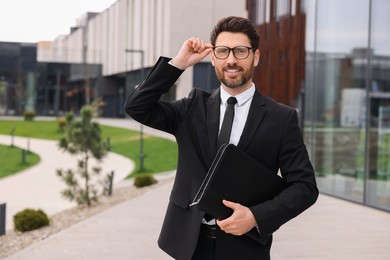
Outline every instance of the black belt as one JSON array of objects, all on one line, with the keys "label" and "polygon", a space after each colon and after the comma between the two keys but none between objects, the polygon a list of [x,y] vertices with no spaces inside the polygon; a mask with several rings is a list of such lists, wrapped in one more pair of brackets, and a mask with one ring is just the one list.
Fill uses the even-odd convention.
[{"label": "black belt", "polygon": [[215,239],[216,237],[215,232],[216,234],[216,225],[211,225],[203,224],[202,222],[200,229],[200,236],[206,237],[208,238]]}]

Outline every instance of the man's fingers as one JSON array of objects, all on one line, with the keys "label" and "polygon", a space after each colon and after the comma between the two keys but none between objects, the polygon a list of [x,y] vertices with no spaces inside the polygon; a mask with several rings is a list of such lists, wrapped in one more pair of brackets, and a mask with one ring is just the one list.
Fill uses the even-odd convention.
[{"label": "man's fingers", "polygon": [[[192,46],[191,46],[194,52],[202,53],[203,52],[208,49],[212,49],[210,48],[214,47],[210,44],[206,44],[202,39],[198,38],[191,38],[190,41],[192,42]],[[209,52],[209,51],[210,50],[206,51]]]},{"label": "man's fingers", "polygon": [[238,204],[227,200],[223,200],[223,204],[228,207],[234,210],[240,205]]},{"label": "man's fingers", "polygon": [[204,50],[204,44],[203,40],[202,40],[198,38],[194,38],[192,42],[192,47],[195,52],[198,52]]},{"label": "man's fingers", "polygon": [[233,214],[229,217],[223,220],[217,220],[217,224],[224,232],[229,233],[235,235],[241,235],[246,233],[256,225],[256,221],[254,217],[252,212],[246,207],[238,203],[233,202],[225,200],[223,200],[223,204],[227,207],[233,209]]},{"label": "man's fingers", "polygon": [[202,59],[206,57],[208,55],[209,55],[212,50],[211,48],[207,48],[200,53],[199,54],[201,55]]},{"label": "man's fingers", "polygon": [[[233,220],[232,221],[232,216],[229,217],[223,220],[217,220],[217,224],[222,228],[228,226]],[[230,208],[234,211],[237,206],[236,203],[230,201],[224,200],[222,201],[225,206]],[[234,215],[234,212],[233,213]]]}]

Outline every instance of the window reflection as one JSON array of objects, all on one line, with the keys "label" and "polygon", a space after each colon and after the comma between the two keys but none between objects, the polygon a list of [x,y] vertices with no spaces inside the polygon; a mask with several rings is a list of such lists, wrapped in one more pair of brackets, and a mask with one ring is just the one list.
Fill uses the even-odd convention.
[{"label": "window reflection", "polygon": [[315,35],[317,39],[314,53],[309,55],[313,58],[312,64],[307,66],[313,68],[315,90],[314,103],[314,135],[315,141],[314,158],[320,189],[324,192],[329,193],[356,201],[363,202],[365,157],[365,116],[366,92],[365,87],[367,47],[368,27],[368,1],[364,0],[352,1],[325,1],[317,1],[318,16]]},{"label": "window reflection", "polygon": [[[307,10],[306,45],[306,72],[305,76],[306,90],[305,138],[311,152],[318,177],[318,183],[321,191],[327,193],[374,206],[390,210],[390,33],[388,25],[390,24],[390,1],[382,0],[318,0],[316,1],[305,1],[305,10]],[[370,2],[372,14],[369,13]]]}]

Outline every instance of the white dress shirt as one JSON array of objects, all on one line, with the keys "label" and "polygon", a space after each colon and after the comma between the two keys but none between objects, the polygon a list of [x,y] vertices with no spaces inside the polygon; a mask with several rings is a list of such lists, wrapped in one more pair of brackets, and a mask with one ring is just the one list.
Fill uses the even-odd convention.
[{"label": "white dress shirt", "polygon": [[[250,106],[255,92],[255,85],[252,83],[252,87],[236,96],[237,102],[235,106],[235,112],[230,139],[230,143],[237,145],[239,141],[243,131],[247,118],[249,111]],[[227,99],[232,95],[228,94],[221,86],[220,91],[221,97],[220,112],[220,116],[219,131],[221,128],[225,112],[227,105]]]}]

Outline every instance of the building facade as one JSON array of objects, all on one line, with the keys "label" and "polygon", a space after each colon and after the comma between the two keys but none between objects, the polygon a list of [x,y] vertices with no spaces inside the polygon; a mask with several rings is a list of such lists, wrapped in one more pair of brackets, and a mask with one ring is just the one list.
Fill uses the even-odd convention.
[{"label": "building facade", "polygon": [[305,139],[317,176],[318,185],[321,192],[380,209],[390,211],[390,26],[390,1],[382,0],[247,0],[248,15],[257,25],[262,38],[266,54],[262,63],[271,64],[267,69],[259,68],[258,73],[266,73],[255,80],[262,91],[269,94],[279,101],[295,107],[299,110]]},{"label": "building facade", "polygon": [[[102,69],[102,80],[96,82],[86,68],[84,72],[85,79],[90,79],[84,82],[84,91],[86,100],[100,98],[105,102],[104,116],[117,117],[125,116],[123,106],[126,97],[148,72],[160,56],[173,57],[178,51],[185,40],[191,37],[198,37],[209,41],[209,32],[220,18],[231,15],[247,16],[245,1],[227,0],[201,0],[197,1],[183,0],[119,0],[101,13],[88,13],[79,18],[76,24],[68,35],[60,35],[50,44],[41,44],[38,49],[38,62],[54,62],[88,64],[100,64]],[[163,98],[174,99],[187,96],[193,86],[210,89],[219,87],[211,65],[206,58],[206,61],[186,70],[174,88]]]}]

